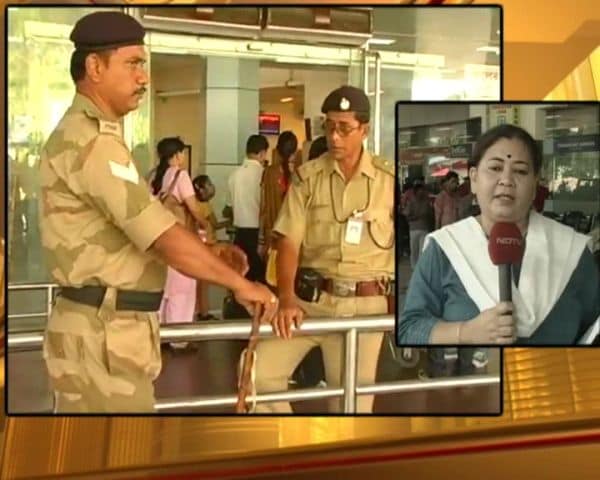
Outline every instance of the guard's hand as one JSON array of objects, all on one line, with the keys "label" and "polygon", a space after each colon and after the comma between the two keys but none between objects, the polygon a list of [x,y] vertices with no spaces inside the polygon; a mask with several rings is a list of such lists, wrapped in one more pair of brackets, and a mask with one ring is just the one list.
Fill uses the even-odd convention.
[{"label": "guard's hand", "polygon": [[304,313],[302,309],[299,306],[295,295],[284,296],[280,296],[279,303],[279,310],[273,320],[272,325],[274,333],[279,337],[286,339],[290,339],[292,336],[292,325],[294,325],[296,329],[299,329],[303,321]]},{"label": "guard's hand", "polygon": [[233,292],[236,301],[245,307],[252,316],[257,308],[262,312],[260,322],[270,324],[272,323],[277,312],[278,302],[277,298],[265,285],[255,282],[245,282],[244,287]]},{"label": "guard's hand", "polygon": [[494,307],[483,311],[478,316],[471,320],[464,323],[461,330],[461,342],[481,344],[513,344],[516,340],[516,325],[512,315],[513,307],[512,303],[508,302],[502,302]]},{"label": "guard's hand", "polygon": [[267,252],[268,248],[266,245],[267,244],[259,244],[257,250],[258,255],[264,260],[266,257]]},{"label": "guard's hand", "polygon": [[249,266],[246,255],[238,246],[227,243],[218,243],[210,247],[211,251],[229,266],[242,276],[245,276],[249,269]]}]

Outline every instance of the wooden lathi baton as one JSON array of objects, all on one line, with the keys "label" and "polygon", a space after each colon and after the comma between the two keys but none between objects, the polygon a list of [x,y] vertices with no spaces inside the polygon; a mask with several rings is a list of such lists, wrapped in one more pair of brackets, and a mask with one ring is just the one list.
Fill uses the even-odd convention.
[{"label": "wooden lathi baton", "polygon": [[254,373],[256,360],[256,347],[259,337],[260,321],[262,307],[257,303],[252,321],[252,325],[248,345],[244,350],[241,355],[238,376],[238,398],[236,406],[236,413],[251,413],[254,409],[255,403],[254,401],[252,409],[249,409],[246,400],[247,396],[251,394],[256,397]]}]

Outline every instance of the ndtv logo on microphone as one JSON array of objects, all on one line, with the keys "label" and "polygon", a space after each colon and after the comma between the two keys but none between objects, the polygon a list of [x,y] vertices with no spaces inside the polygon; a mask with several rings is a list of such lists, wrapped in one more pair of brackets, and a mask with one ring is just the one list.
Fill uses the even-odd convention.
[{"label": "ndtv logo on microphone", "polygon": [[506,245],[522,246],[522,241],[516,238],[510,237],[498,237],[496,238],[496,242],[497,244]]}]

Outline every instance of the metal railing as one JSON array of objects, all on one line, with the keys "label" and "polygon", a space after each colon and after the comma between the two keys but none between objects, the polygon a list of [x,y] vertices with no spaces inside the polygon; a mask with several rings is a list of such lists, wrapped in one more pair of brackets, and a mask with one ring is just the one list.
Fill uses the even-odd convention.
[{"label": "metal railing", "polygon": [[[337,388],[314,388],[264,394],[247,397],[248,402],[265,403],[280,401],[297,401],[315,399],[343,397],[344,414],[356,412],[356,395],[367,395],[439,389],[458,387],[497,385],[501,382],[500,375],[474,375],[457,378],[394,381],[364,386],[356,386],[358,333],[382,331],[389,331],[393,329],[395,321],[392,315],[366,316],[347,318],[307,319],[299,330],[294,330],[294,335],[312,335],[337,333],[345,335],[345,368],[341,386]],[[243,339],[248,339],[251,328],[249,320],[235,321],[204,322],[200,324],[185,324],[161,326],[160,333],[161,343],[169,342]],[[157,400],[156,407],[157,411],[165,411],[186,408],[203,408],[235,405],[238,397],[234,394],[229,395],[189,397]],[[42,348],[43,332],[37,331],[22,333],[7,333],[8,353]],[[46,288],[48,293],[48,315],[51,311],[54,284],[34,284],[35,289]],[[262,325],[260,329],[260,337],[274,336],[269,325]],[[26,285],[13,285],[9,289],[26,290]],[[43,315],[43,313],[25,315],[30,316]]]}]

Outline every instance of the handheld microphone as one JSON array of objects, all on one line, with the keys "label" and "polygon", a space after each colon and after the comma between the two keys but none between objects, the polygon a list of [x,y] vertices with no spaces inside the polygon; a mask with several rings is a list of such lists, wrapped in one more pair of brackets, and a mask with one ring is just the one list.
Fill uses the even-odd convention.
[{"label": "handheld microphone", "polygon": [[512,302],[512,265],[520,263],[524,253],[524,242],[521,233],[516,224],[504,222],[498,222],[492,227],[489,238],[488,248],[489,254],[493,264],[498,266],[499,272],[499,284],[500,302]]}]

